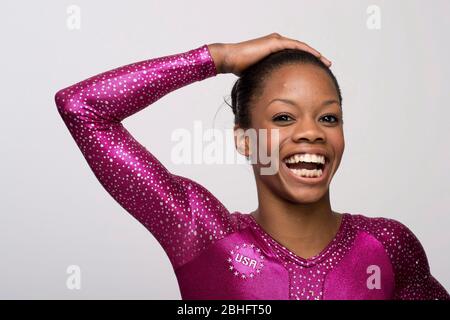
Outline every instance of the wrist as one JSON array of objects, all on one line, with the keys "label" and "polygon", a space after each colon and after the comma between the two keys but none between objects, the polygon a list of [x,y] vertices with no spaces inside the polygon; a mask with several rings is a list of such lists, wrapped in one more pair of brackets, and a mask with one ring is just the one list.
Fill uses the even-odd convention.
[{"label": "wrist", "polygon": [[224,50],[225,44],[221,43],[214,43],[212,44],[208,44],[207,46],[213,60],[218,74],[221,73],[225,73],[224,68]]}]

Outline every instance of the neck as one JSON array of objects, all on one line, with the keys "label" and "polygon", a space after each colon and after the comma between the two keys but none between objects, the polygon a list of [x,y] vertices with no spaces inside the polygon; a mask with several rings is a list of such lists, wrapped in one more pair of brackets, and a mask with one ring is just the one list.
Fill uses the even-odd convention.
[{"label": "neck", "polygon": [[339,228],[341,219],[341,215],[332,211],[329,199],[329,189],[320,200],[312,203],[295,203],[279,198],[273,192],[262,192],[267,190],[258,190],[258,197],[259,203],[257,209],[251,213],[260,226],[277,241],[295,253],[299,256],[307,258],[320,253],[335,236]]}]

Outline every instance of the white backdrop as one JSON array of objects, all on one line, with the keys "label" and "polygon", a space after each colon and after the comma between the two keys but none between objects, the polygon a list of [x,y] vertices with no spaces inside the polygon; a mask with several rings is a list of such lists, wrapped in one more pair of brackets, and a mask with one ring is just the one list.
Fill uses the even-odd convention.
[{"label": "white backdrop", "polygon": [[[1,99],[0,260],[0,298],[77,299],[179,299],[180,295],[173,270],[166,255],[153,236],[113,200],[95,178],[56,110],[53,98],[57,90],[101,72],[136,61],[185,51],[213,42],[238,42],[275,32],[307,42],[333,61],[333,68],[343,90],[346,149],[340,167],[333,180],[330,192],[333,210],[394,218],[406,224],[418,237],[427,253],[433,275],[450,291],[450,210],[448,206],[450,153],[447,140],[450,136],[449,81],[449,1],[377,1],[354,0],[350,1],[205,1],[2,1],[0,13],[1,57]],[[124,126],[172,172],[189,177],[204,185],[232,211],[249,212],[257,207],[256,190],[252,170],[244,165],[176,165],[171,162],[171,133],[178,128],[193,130],[194,120],[201,120],[204,128],[232,128],[232,112],[222,101],[228,99],[235,75],[219,75],[172,92],[148,108],[125,120]],[[71,290],[66,286],[67,268],[72,264],[81,268],[81,290]],[[375,21],[371,5],[380,10],[380,20]],[[80,20],[74,21],[73,14],[78,8]]]}]

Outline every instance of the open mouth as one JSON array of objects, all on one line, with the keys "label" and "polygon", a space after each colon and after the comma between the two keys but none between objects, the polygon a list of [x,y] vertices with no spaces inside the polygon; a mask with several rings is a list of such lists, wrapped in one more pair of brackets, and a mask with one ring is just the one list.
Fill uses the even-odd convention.
[{"label": "open mouth", "polygon": [[329,161],[324,155],[314,154],[305,154],[297,154],[287,157],[283,161],[286,167],[292,174],[296,176],[304,179],[319,180],[325,175],[328,165]]}]

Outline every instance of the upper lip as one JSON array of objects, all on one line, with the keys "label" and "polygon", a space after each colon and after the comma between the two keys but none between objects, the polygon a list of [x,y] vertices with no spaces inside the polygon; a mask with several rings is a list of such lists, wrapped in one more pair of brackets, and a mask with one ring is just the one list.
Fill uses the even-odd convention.
[{"label": "upper lip", "polygon": [[324,149],[320,148],[313,148],[309,147],[311,148],[306,148],[295,150],[289,153],[285,156],[284,155],[283,161],[292,156],[296,154],[308,153],[311,154],[316,154],[324,156],[325,158],[326,163],[329,162],[329,158],[328,154]]}]

